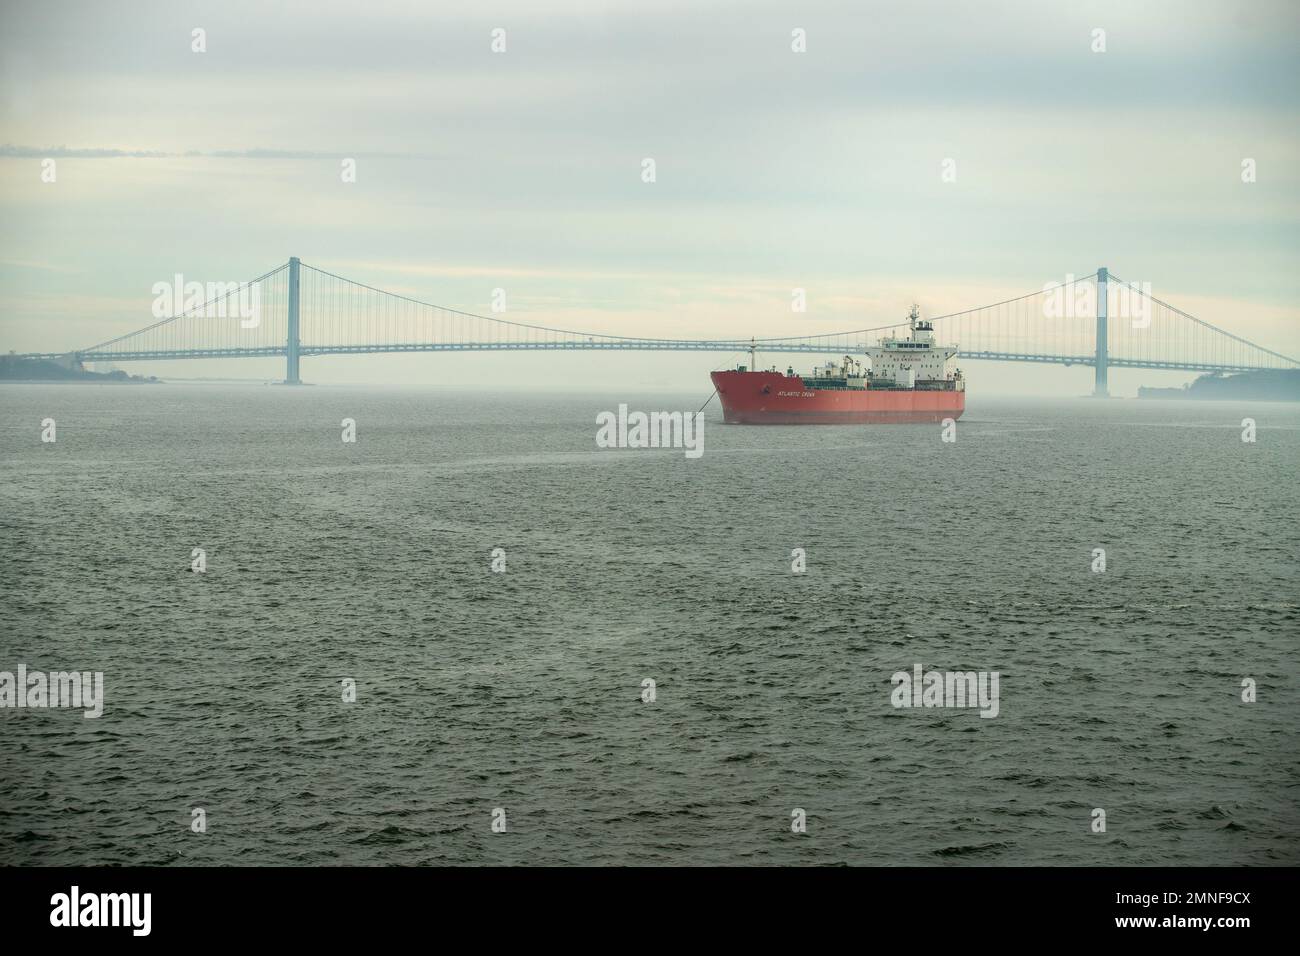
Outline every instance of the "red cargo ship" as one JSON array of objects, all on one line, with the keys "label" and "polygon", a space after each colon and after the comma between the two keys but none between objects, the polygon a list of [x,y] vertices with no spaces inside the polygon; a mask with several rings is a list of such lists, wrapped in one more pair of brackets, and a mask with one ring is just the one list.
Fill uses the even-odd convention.
[{"label": "red cargo ship", "polygon": [[865,350],[870,359],[870,370],[846,355],[842,365],[827,364],[806,377],[797,375],[791,367],[783,374],[777,370],[751,371],[742,365],[733,370],[712,372],[711,376],[723,407],[724,422],[740,424],[821,424],[930,423],[959,418],[964,411],[965,385],[960,369],[948,371],[948,361],[957,354],[957,347],[935,345],[932,323],[920,319],[916,305],[910,313],[910,336],[904,339],[884,338],[877,347]]}]

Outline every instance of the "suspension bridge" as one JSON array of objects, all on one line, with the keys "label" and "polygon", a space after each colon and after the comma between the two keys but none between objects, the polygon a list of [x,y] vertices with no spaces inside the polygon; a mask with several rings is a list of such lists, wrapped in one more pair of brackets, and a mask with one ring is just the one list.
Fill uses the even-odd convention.
[{"label": "suspension bridge", "polygon": [[[204,302],[186,302],[183,310],[138,330],[73,352],[31,353],[16,357],[98,362],[284,356],[287,384],[300,384],[300,359],[317,355],[447,351],[546,350],[598,350],[813,353],[835,356],[860,353],[882,336],[906,330],[906,322],[836,333],[788,337],[737,339],[678,339],[631,337],[542,326],[446,308],[358,282],[293,259],[246,284],[232,284]],[[940,341],[960,347],[959,360],[989,360],[1091,366],[1095,373],[1095,395],[1108,395],[1108,369],[1118,367],[1224,373],[1299,368],[1300,362],[1214,326],[1150,295],[1149,287],[1128,283],[1103,268],[1015,298],[930,319]]]}]

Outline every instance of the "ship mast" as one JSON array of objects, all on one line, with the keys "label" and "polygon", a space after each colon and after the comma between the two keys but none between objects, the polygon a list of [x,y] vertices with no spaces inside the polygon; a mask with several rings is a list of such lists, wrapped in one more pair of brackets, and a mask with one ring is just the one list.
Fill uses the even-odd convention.
[{"label": "ship mast", "polygon": [[751,336],[751,345],[749,349],[750,357],[750,372],[757,371],[756,364],[756,342],[753,336]]}]

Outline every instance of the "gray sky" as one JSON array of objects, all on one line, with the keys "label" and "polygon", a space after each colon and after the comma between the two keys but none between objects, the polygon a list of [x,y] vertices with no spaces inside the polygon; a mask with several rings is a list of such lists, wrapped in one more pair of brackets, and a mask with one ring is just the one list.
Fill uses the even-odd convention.
[{"label": "gray sky", "polygon": [[[450,307],[488,313],[492,288],[505,287],[512,319],[586,330],[673,337],[809,334],[878,325],[901,318],[914,297],[932,314],[984,304],[1105,266],[1191,313],[1291,355],[1300,352],[1300,271],[1296,267],[1300,182],[1296,91],[1300,89],[1300,6],[1278,2],[597,3],[313,3],[53,2],[0,7],[0,350],[78,348],[149,323],[153,284],[178,272],[203,282],[251,279],[294,255],[333,272]],[[528,354],[304,359],[306,380],[574,387],[672,387],[709,393],[706,372],[727,356],[646,354]],[[1084,393],[1090,370],[969,363],[971,390]],[[282,361],[128,364],[133,373],[282,376]],[[1118,391],[1192,377],[1112,371]],[[790,288],[807,288],[808,312],[790,312]],[[341,182],[340,161],[357,159],[357,183]],[[807,53],[791,53],[791,30],[807,30]],[[491,53],[491,30],[506,29],[507,53]],[[656,159],[657,182],[641,182],[642,158]],[[191,52],[193,28],[206,29],[207,53]],[[56,159],[57,182],[41,182],[42,159]],[[1241,182],[1242,159],[1256,160],[1257,182]],[[956,182],[940,181],[944,159],[956,160]],[[1093,29],[1106,30],[1106,53],[1093,53]]]}]

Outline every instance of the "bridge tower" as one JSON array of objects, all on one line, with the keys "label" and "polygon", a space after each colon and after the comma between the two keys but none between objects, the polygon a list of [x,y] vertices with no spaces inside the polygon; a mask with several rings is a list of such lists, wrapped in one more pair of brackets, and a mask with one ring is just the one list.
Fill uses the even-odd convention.
[{"label": "bridge tower", "polygon": [[1108,271],[1106,267],[1100,267],[1097,274],[1096,330],[1094,367],[1095,375],[1094,397],[1103,398],[1109,397],[1108,392]]},{"label": "bridge tower", "polygon": [[301,385],[299,366],[299,353],[300,345],[299,330],[300,308],[300,259],[292,256],[289,261],[287,331],[286,351],[287,363],[285,385]]}]

